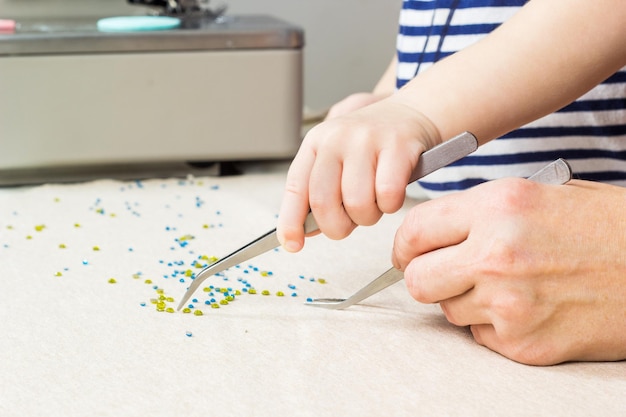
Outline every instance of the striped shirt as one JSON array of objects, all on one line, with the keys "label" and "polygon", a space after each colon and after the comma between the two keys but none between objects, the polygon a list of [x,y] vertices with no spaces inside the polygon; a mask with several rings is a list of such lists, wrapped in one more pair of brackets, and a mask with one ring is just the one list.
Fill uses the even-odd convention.
[{"label": "striped shirt", "polygon": [[[528,177],[548,163],[558,158],[566,158],[572,167],[575,178],[599,181],[626,186],[626,67],[573,103],[556,112],[522,127],[482,146],[473,154],[422,179],[419,183],[431,198],[452,191],[468,188],[485,181],[508,176]],[[404,0],[401,13],[397,46],[398,52],[397,89],[437,61],[476,42],[512,16],[525,4],[526,0]]]}]

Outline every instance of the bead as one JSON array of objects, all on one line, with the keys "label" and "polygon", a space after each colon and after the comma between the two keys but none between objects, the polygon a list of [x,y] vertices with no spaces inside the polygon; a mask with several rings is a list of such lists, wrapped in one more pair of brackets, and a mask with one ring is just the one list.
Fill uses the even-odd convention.
[{"label": "bead", "polygon": [[227,300],[225,299],[221,299],[219,303],[222,305],[227,305],[229,304]]},{"label": "bead", "polygon": [[45,225],[41,224],[43,225],[37,225],[35,226],[35,230],[38,232],[40,232],[45,229]]},{"label": "bead", "polygon": [[197,316],[202,316],[203,314],[204,313],[200,310],[195,310],[193,314]]},{"label": "bead", "polygon": [[167,307],[165,311],[169,313],[173,313],[176,311],[171,307]]},{"label": "bead", "polygon": [[326,282],[326,280],[322,278],[319,278],[318,281],[320,284],[325,284]]},{"label": "bead", "polygon": [[257,294],[257,293],[256,289],[252,288],[251,287],[248,291],[249,294]]},{"label": "bead", "polygon": [[57,272],[53,275],[57,277],[63,276],[62,275],[62,273],[61,272]]},{"label": "bead", "polygon": [[276,296],[277,296],[281,297],[285,295],[284,294],[282,291],[278,291],[277,293],[276,291]]},{"label": "bead", "polygon": [[59,248],[61,249],[65,249],[66,247],[66,245],[64,244],[59,244]]},{"label": "bead", "polygon": [[187,331],[185,335],[188,337],[192,337],[192,332],[188,331]]},{"label": "bead", "polygon": [[186,314],[191,312],[191,309],[187,308],[185,308],[181,311],[184,313],[186,313]]},{"label": "bead", "polygon": [[115,278],[110,278],[108,281],[109,282],[107,283],[114,284],[118,281],[116,281]]},{"label": "bead", "polygon": [[267,290],[263,290],[262,293],[262,295],[270,295],[270,292]]},{"label": "bead", "polygon": [[143,282],[146,284],[152,284],[152,280],[148,279],[147,279]]},{"label": "bead", "polygon": [[218,309],[216,308],[220,308],[219,304],[215,303],[213,303],[212,305],[211,303],[211,308]]},{"label": "bead", "polygon": [[93,246],[93,251],[100,251],[100,247],[98,246]]}]

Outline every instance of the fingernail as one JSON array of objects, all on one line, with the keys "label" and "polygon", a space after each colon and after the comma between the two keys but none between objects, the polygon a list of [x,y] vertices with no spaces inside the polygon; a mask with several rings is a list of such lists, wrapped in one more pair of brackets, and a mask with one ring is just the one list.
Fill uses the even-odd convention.
[{"label": "fingernail", "polygon": [[289,240],[288,242],[287,240],[283,246],[288,252],[297,252],[300,250],[300,246],[298,242]]}]

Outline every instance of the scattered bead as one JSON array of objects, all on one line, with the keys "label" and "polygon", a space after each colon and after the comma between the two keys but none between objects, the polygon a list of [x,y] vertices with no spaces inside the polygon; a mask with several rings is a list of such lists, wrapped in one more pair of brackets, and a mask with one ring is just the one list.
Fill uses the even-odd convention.
[{"label": "scattered bead", "polygon": [[262,293],[262,295],[270,295],[270,291],[266,290],[263,290]]},{"label": "scattered bead", "polygon": [[276,291],[276,296],[277,296],[281,297],[285,295],[284,294],[282,291],[278,291],[277,293]]},{"label": "scattered bead", "polygon": [[35,226],[35,230],[38,232],[40,232],[45,229],[46,226],[42,224],[43,225],[37,225]]},{"label": "scattered bead", "polygon": [[57,272],[53,275],[57,277],[63,276],[62,275],[62,273],[61,272]]},{"label": "scattered bead", "polygon": [[100,251],[100,247],[98,246],[93,246],[93,251]]},{"label": "scattered bead", "polygon": [[110,278],[108,281],[109,282],[107,283],[114,284],[118,281],[116,281],[115,278]]},{"label": "scattered bead", "polygon": [[188,337],[192,337],[192,332],[188,331],[187,331],[185,335]]},{"label": "scattered bead", "polygon": [[66,247],[66,245],[62,243],[57,246],[61,249],[65,249]]},{"label": "scattered bead", "polygon": [[203,314],[204,313],[200,310],[195,310],[193,314],[197,316],[202,316]]},{"label": "scattered bead", "polygon": [[186,314],[191,312],[191,309],[189,308],[185,308],[181,311],[184,313],[186,313]]}]

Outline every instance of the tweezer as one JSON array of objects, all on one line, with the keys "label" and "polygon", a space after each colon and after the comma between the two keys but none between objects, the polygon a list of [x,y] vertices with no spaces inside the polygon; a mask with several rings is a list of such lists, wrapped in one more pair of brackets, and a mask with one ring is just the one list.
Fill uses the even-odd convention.
[{"label": "tweezer", "polygon": [[[409,184],[470,154],[477,149],[478,145],[475,136],[467,131],[425,152],[421,155],[418,163],[410,178]],[[275,228],[237,250],[210,265],[198,273],[187,290],[178,306],[177,310],[180,310],[193,294],[207,278],[259,255],[280,246]],[[310,212],[305,219],[304,228],[305,234],[320,230],[313,216]]]},{"label": "tweezer", "polygon": [[[391,268],[385,272],[358,291],[347,299],[335,298],[321,298],[310,301],[306,305],[331,309],[344,309],[353,305],[361,301],[403,279],[403,272],[395,268]],[[564,159],[558,159],[543,168],[528,178],[529,180],[545,184],[559,185],[567,183],[571,178],[572,173],[569,165]]]}]

